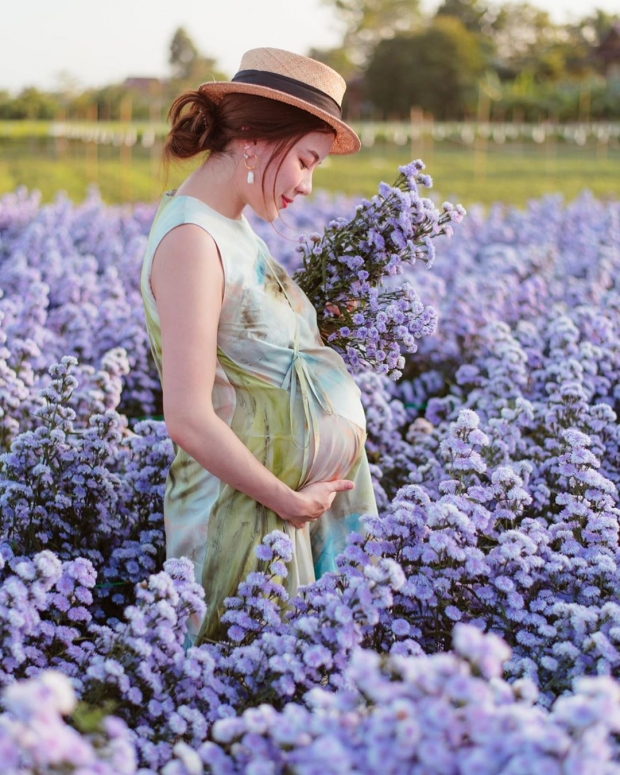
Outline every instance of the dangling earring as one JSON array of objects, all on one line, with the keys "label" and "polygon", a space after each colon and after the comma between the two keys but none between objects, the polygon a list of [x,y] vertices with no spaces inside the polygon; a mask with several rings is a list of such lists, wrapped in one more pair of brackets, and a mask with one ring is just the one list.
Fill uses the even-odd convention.
[{"label": "dangling earring", "polygon": [[[251,147],[247,144],[244,148],[244,152],[243,156],[244,160],[244,165],[248,171],[247,176],[247,184],[254,184],[254,170],[256,167],[258,159],[255,154],[248,154],[247,150]],[[250,157],[254,157],[254,165],[252,166],[248,165],[248,160]]]}]

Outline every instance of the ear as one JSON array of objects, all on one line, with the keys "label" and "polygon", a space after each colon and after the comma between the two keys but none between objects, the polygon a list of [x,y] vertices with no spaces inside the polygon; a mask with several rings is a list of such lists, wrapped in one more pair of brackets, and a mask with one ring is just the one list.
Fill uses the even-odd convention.
[{"label": "ear", "polygon": [[240,137],[232,139],[229,146],[236,154],[240,156],[247,152],[250,147],[254,147],[252,141],[246,138]]}]

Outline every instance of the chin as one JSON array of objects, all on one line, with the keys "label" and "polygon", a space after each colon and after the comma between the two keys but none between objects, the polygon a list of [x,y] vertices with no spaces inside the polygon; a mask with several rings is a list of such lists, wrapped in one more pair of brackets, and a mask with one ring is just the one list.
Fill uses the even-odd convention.
[{"label": "chin", "polygon": [[282,210],[287,209],[278,207],[278,202],[280,202],[280,197],[276,196],[273,197],[268,194],[255,197],[255,201],[250,200],[248,203],[256,215],[262,220],[268,223],[272,223],[280,218]]},{"label": "chin", "polygon": [[279,218],[280,213],[275,206],[271,208],[263,208],[254,210],[255,214],[261,219],[268,223],[272,223]]},{"label": "chin", "polygon": [[255,212],[255,214],[262,220],[268,223],[272,223],[277,220],[279,214],[268,213],[260,212]]}]

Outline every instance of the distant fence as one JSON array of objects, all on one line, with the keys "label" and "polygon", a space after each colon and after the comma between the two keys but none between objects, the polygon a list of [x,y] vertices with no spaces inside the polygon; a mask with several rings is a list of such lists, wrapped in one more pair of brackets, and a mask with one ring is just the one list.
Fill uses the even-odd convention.
[{"label": "distant fence", "polygon": [[356,125],[363,144],[368,147],[381,140],[398,145],[403,145],[427,138],[435,142],[450,141],[466,145],[472,145],[478,140],[490,141],[500,145],[511,142],[531,142],[542,144],[549,140],[562,141],[582,146],[590,143],[620,145],[620,122],[556,123],[547,122],[535,123],[509,123],[469,121],[465,122],[439,122],[426,120],[421,122],[387,122],[367,123]]},{"label": "distant fence", "polygon": [[[364,146],[369,148],[379,143],[402,146],[427,139],[433,142],[448,141],[467,146],[481,140],[500,145],[515,142],[529,142],[540,144],[551,141],[564,142],[578,146],[593,144],[620,147],[620,122],[530,123],[510,123],[466,121],[462,122],[425,121],[375,122],[353,123],[361,138]],[[42,122],[0,121],[0,139],[27,139],[31,137],[76,140],[99,145],[130,146],[140,145],[145,148],[151,148],[164,138],[169,130],[167,124],[142,122],[123,123],[119,122],[80,122],[74,121]]]}]

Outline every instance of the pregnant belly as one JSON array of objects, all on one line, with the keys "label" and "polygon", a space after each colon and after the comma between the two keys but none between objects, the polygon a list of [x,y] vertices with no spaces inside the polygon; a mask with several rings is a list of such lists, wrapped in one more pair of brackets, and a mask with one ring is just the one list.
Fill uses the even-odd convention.
[{"label": "pregnant belly", "polygon": [[[315,374],[308,372],[313,385],[302,376],[296,380],[295,390],[288,391],[264,379],[258,378],[219,352],[219,359],[229,384],[214,388],[214,406],[233,407],[229,424],[234,432],[261,462],[294,490],[316,481],[331,480],[345,477],[361,454],[366,438],[365,419],[358,388],[348,375],[330,375],[321,383],[315,382]],[[324,397],[322,401],[316,399],[317,392]],[[224,401],[224,392],[232,394]]]},{"label": "pregnant belly", "polygon": [[320,412],[318,427],[319,433],[313,436],[311,442],[310,469],[308,473],[307,484],[318,481],[330,480],[344,478],[350,470],[361,454],[366,438],[366,431],[362,428],[349,420],[336,414],[330,415]]}]

